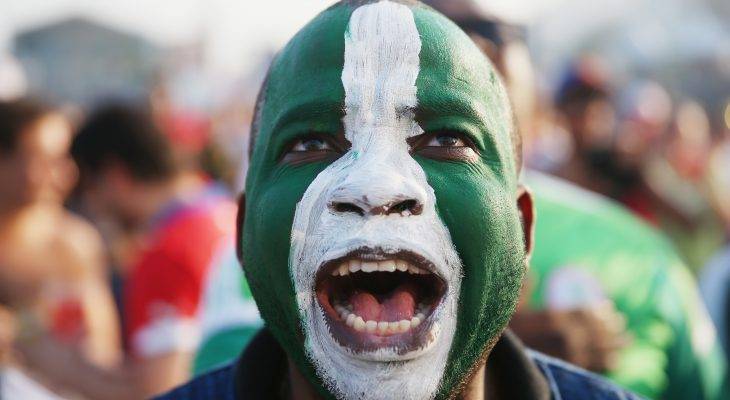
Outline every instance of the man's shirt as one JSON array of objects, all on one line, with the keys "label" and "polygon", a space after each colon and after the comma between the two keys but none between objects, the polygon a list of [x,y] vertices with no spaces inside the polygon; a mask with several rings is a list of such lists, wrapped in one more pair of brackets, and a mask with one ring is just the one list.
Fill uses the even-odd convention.
[{"label": "man's shirt", "polygon": [[134,357],[144,358],[179,351],[194,351],[198,346],[201,335],[201,312],[204,297],[203,292],[210,273],[233,252],[236,207],[222,188],[211,185],[188,201],[174,203],[165,208],[155,220],[147,245],[138,258],[126,283],[125,292],[126,330],[129,349]]},{"label": "man's shirt", "polygon": [[[494,388],[501,398],[546,400],[550,399],[573,400],[591,399],[596,400],[630,400],[641,398],[620,388],[598,376],[563,362],[526,349],[513,334],[507,331],[502,336],[490,354],[487,364],[487,370],[492,372],[497,386]],[[157,400],[199,400],[208,399],[231,400],[254,399],[283,399],[289,397],[286,355],[271,334],[263,329],[252,341],[237,361],[196,378],[187,384],[157,398]]]}]

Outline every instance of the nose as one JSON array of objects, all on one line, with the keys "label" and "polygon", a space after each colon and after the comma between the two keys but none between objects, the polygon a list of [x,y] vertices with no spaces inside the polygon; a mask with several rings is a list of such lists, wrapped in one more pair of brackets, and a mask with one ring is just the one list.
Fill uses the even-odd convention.
[{"label": "nose", "polygon": [[425,190],[416,183],[401,177],[396,178],[392,176],[387,177],[382,176],[386,179],[374,179],[366,184],[360,179],[353,177],[333,191],[328,204],[331,211],[341,215],[352,213],[362,216],[372,216],[385,215],[416,216],[422,214],[426,197]]},{"label": "nose", "polygon": [[353,201],[347,202],[341,202],[335,201],[330,203],[330,209],[339,214],[350,213],[354,213],[361,216],[370,215],[383,215],[398,214],[402,216],[420,215],[423,210],[423,206],[421,202],[415,199],[406,199],[372,206],[367,202],[357,202]]}]

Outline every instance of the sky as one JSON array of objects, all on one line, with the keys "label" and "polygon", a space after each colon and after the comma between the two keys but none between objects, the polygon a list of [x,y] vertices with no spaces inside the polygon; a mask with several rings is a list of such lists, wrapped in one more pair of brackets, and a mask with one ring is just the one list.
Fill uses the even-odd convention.
[{"label": "sky", "polygon": [[[298,30],[319,12],[335,1],[330,0],[149,0],[144,2],[137,0],[0,0],[0,59],[16,32],[73,16],[82,16],[124,31],[141,35],[164,47],[203,42],[205,66],[209,75],[224,81],[235,76],[256,76],[262,61],[283,45]],[[662,0],[662,8],[657,8],[654,0],[474,0],[491,13],[509,21],[531,26],[531,54],[547,82],[558,80],[566,62],[581,48],[603,41],[610,45],[607,51],[617,68],[624,68],[624,64],[651,63],[672,63],[674,59],[685,59],[698,52],[709,53],[720,47],[726,58],[730,56],[730,23],[723,24],[724,18],[701,5],[708,2],[726,0]]]},{"label": "sky", "polygon": [[[140,34],[161,45],[179,45],[202,39],[207,43],[208,59],[217,70],[232,71],[254,67],[253,62],[263,53],[279,47],[318,12],[334,2],[330,0],[152,0],[143,2],[124,0],[0,0],[0,50],[7,49],[13,35],[19,31],[71,16],[84,16],[126,31]],[[564,0],[488,0],[490,11],[507,19],[522,22],[529,22],[548,9],[566,1]]]}]

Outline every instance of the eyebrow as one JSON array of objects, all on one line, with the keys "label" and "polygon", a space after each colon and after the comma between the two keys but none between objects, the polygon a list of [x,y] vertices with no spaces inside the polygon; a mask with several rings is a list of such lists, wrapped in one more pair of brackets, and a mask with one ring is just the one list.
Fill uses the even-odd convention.
[{"label": "eyebrow", "polygon": [[[457,128],[470,127],[479,132],[468,132],[481,148],[489,154],[494,154],[501,158],[500,144],[510,144],[512,139],[507,132],[507,137],[501,138],[499,124],[489,118],[499,118],[501,115],[490,115],[488,110],[492,108],[490,103],[500,101],[496,98],[483,99],[479,101],[471,95],[462,96],[459,91],[447,89],[437,95],[430,94],[419,98],[419,103],[416,109],[416,119],[423,129]],[[460,121],[464,123],[455,122]]]},{"label": "eyebrow", "polygon": [[331,117],[334,113],[339,121],[344,115],[344,103],[319,98],[313,98],[299,102],[299,103],[287,108],[275,117],[272,132],[276,132],[290,124],[297,122],[301,122],[319,120],[323,117]]},{"label": "eyebrow", "polygon": [[433,119],[448,117],[457,117],[468,120],[468,122],[486,132],[487,127],[484,121],[486,117],[484,108],[480,109],[474,107],[474,102],[466,102],[456,96],[450,95],[447,92],[446,95],[441,95],[424,102],[419,102],[416,108],[416,119],[419,121],[427,121]]}]

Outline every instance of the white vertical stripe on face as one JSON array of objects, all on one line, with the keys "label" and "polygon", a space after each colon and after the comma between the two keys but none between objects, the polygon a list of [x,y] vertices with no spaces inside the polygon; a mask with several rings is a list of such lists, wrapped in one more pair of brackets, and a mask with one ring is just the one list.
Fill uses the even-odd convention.
[{"label": "white vertical stripe on face", "polygon": [[413,110],[417,103],[417,93],[416,82],[419,71],[419,57],[421,42],[411,10],[405,6],[385,1],[381,3],[361,7],[353,13],[345,39],[345,61],[342,74],[342,80],[345,91],[345,136],[353,145],[353,151],[363,151],[367,145],[371,143],[372,136],[388,134],[394,136],[386,139],[393,144],[400,145],[399,149],[407,145],[405,139],[423,132],[414,120]]},{"label": "white vertical stripe on face", "polygon": [[[429,398],[436,394],[456,327],[456,306],[460,285],[462,267],[446,227],[436,214],[434,190],[428,185],[425,172],[411,156],[406,138],[423,133],[415,120],[413,111],[417,104],[416,82],[419,72],[420,38],[411,8],[387,0],[358,7],[351,15],[345,39],[345,60],[341,78],[345,92],[345,135],[352,145],[348,152],[321,172],[308,187],[296,209],[292,230],[290,266],[306,340],[306,351],[322,379],[335,391],[347,398],[369,399],[386,398]],[[314,291],[316,271],[323,263],[361,247],[380,248],[386,250],[410,250],[432,261],[449,286],[441,306],[435,311],[434,342],[427,350],[400,355],[391,348],[368,354],[354,354],[338,344],[331,336]],[[369,208],[413,198],[424,206],[421,214],[407,217],[368,214]],[[365,210],[365,216],[352,213],[336,213],[327,206],[334,201],[356,204]],[[402,365],[386,362],[410,360]]]}]

